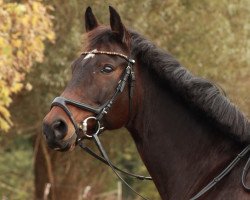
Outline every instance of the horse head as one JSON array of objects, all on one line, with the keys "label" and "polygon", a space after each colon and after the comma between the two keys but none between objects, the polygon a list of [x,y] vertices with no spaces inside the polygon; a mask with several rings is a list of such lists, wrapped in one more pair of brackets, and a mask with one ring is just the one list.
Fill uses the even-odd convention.
[{"label": "horse head", "polygon": [[114,8],[110,7],[110,27],[99,25],[89,6],[85,13],[86,43],[84,50],[72,64],[72,77],[62,94],[53,101],[51,109],[44,119],[43,124],[43,131],[49,146],[54,149],[63,151],[73,149],[76,143],[84,137],[91,137],[91,135],[97,133],[103,129],[116,129],[122,127],[128,122],[130,113],[132,86],[134,77],[133,66],[134,62],[130,57],[130,37],[128,32],[123,24],[119,15]]}]

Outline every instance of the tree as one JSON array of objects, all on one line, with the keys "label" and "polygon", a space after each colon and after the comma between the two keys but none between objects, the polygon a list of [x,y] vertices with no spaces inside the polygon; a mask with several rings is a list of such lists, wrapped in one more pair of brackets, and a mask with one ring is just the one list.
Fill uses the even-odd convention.
[{"label": "tree", "polygon": [[0,22],[1,20],[0,29],[0,129],[7,131],[11,127],[10,113],[8,107],[12,101],[11,95],[20,91],[25,86],[28,91],[33,87],[28,83],[24,84],[25,74],[29,72],[32,66],[36,62],[42,62],[45,46],[44,42],[47,40],[53,42],[55,35],[53,31],[52,16],[47,13],[53,8],[49,6],[45,6],[39,1],[27,1],[24,3],[6,3],[2,0],[0,0]]}]

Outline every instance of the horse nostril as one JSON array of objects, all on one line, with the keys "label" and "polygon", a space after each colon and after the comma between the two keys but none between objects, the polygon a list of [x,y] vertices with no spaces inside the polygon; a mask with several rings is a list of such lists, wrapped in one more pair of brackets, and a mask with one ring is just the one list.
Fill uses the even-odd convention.
[{"label": "horse nostril", "polygon": [[43,123],[43,133],[47,140],[50,141],[53,139],[53,131],[49,125],[48,123]]},{"label": "horse nostril", "polygon": [[58,140],[63,139],[65,136],[67,132],[67,125],[64,121],[59,119],[60,120],[55,120],[57,121],[53,122],[52,126],[53,132],[54,130],[55,138]]}]

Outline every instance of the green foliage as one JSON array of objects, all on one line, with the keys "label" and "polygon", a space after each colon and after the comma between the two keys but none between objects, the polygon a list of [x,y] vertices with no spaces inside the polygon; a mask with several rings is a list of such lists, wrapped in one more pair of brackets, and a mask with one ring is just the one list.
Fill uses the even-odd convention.
[{"label": "green foliage", "polygon": [[[23,87],[23,83],[25,78],[25,74],[30,71],[30,69],[34,62],[43,62],[44,42],[47,39],[53,42],[55,36],[52,30],[52,18],[48,13],[48,9],[50,10],[53,8],[48,6],[46,7],[39,1],[27,1],[24,3],[5,3],[1,0],[0,1],[0,22],[1,20],[0,29],[0,129],[7,131],[10,127],[11,124],[10,115],[8,108],[12,100],[11,95],[20,91]],[[31,89],[31,85],[28,83],[25,89]]]},{"label": "green foliage", "polygon": [[32,167],[33,161],[32,156],[33,158],[32,146],[28,143],[30,143],[27,137],[20,136],[16,138],[8,141],[7,142],[7,138],[2,138],[1,145],[5,147],[0,149],[0,179],[0,194],[1,198],[8,197],[8,199],[24,200],[25,199],[32,199],[33,195],[33,174]]}]

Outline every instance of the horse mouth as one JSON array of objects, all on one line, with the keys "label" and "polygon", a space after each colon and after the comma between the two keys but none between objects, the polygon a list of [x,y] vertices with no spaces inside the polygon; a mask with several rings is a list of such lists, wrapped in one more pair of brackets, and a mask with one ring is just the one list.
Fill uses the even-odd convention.
[{"label": "horse mouth", "polygon": [[52,145],[48,144],[48,146],[52,149],[56,151],[64,152],[69,151],[71,151],[75,148],[76,144],[77,143],[71,144],[67,143],[69,144],[57,145],[59,144],[55,145]]},{"label": "horse mouth", "polygon": [[54,150],[59,151],[66,151],[70,149],[71,147],[72,146],[68,143],[65,143],[61,144],[58,142],[54,143],[48,143],[48,147]]},{"label": "horse mouth", "polygon": [[49,141],[48,144],[49,148],[50,148],[57,151],[63,152],[67,151],[71,151],[75,148],[76,144],[77,140],[76,142],[77,137],[76,134],[73,134],[71,137],[66,140],[54,141],[50,143]]}]

